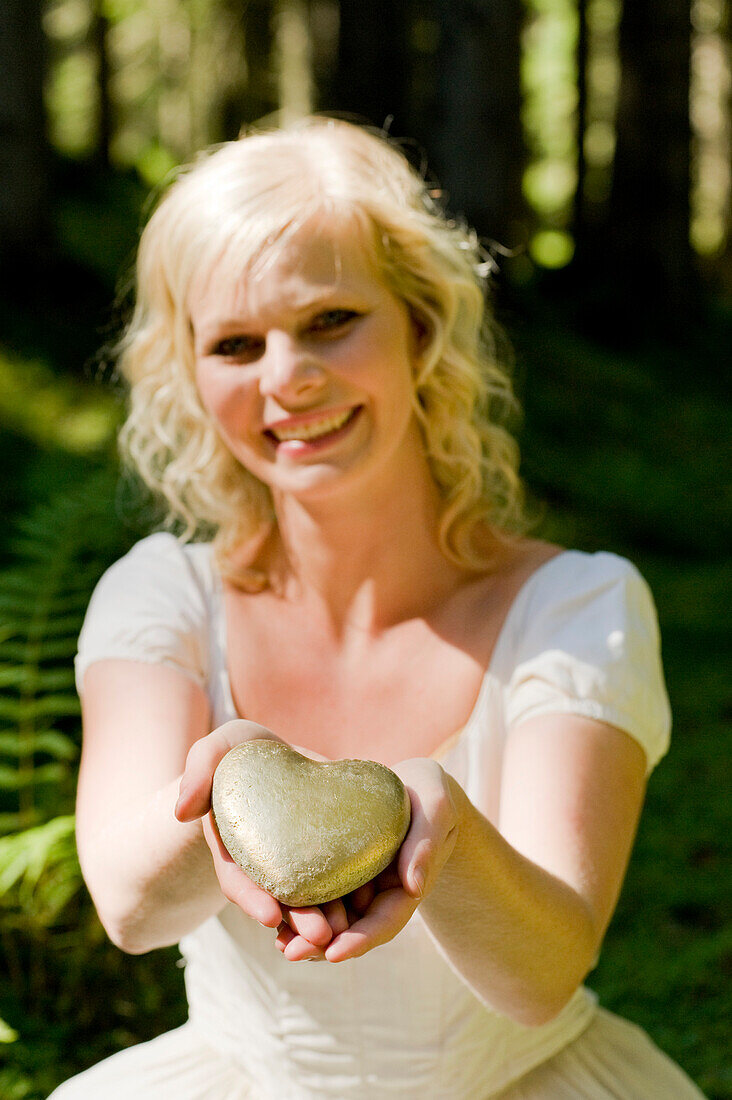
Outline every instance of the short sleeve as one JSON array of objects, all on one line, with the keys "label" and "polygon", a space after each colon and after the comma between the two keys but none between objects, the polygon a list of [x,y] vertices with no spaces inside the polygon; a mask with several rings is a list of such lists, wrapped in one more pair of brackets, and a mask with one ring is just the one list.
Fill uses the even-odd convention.
[{"label": "short sleeve", "polygon": [[169,533],[157,533],[142,540],[103,574],[92,595],[79,639],[75,667],[77,690],[82,695],[84,672],[94,661],[111,658],[163,664],[178,669],[202,686],[206,685],[208,670],[208,612],[204,589],[187,550]]},{"label": "short sleeve", "polygon": [[554,713],[570,713],[597,719],[617,727],[632,735],[646,751],[649,772],[668,749],[671,717],[661,663],[659,631],[654,603],[648,586],[637,570],[628,561],[610,553],[588,554],[567,551],[542,569],[541,582],[530,591],[521,611],[513,670],[506,689],[506,721],[510,727],[536,716]]}]

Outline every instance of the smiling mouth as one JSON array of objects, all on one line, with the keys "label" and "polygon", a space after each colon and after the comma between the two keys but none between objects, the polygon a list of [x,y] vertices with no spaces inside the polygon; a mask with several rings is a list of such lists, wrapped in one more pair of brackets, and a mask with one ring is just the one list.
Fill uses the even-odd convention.
[{"label": "smiling mouth", "polygon": [[340,431],[349,424],[360,410],[359,405],[345,411],[285,427],[275,427],[267,429],[265,434],[276,443],[283,443],[296,441],[305,443],[322,440]]}]

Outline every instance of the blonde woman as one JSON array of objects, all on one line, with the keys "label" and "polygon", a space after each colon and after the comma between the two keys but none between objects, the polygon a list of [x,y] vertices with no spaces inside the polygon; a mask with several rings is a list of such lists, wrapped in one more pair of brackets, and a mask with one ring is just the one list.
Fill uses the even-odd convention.
[{"label": "blonde woman", "polygon": [[[634,566],[610,553],[587,554],[529,539],[523,533],[517,449],[503,424],[513,402],[483,295],[486,271],[474,235],[445,216],[399,151],[364,129],[321,117],[287,130],[252,134],[208,153],[175,181],[142,234],[137,305],[120,357],[132,394],[122,448],[184,533],[150,535],[107,572],[94,593],[80,641],[77,671],[85,721],[78,801],[78,841],[83,874],[112,941],[133,954],[180,942],[191,1017],[182,1028],[112,1057],[57,1089],[55,1100],[235,1100],[403,1097],[532,1100],[681,1100],[701,1094],[639,1029],[601,1009],[581,983],[597,958],[622,883],[650,770],[667,749],[669,722],[653,600]],[[391,868],[353,894],[316,908],[290,909],[258,887],[226,856],[209,813],[212,772],[230,746],[260,736],[276,736],[318,759],[363,758],[384,762],[402,777],[412,802],[412,824]]]}]

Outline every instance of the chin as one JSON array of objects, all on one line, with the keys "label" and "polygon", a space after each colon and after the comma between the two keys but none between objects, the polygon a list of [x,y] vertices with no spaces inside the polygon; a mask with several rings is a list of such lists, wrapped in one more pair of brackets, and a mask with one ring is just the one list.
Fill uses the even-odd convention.
[{"label": "chin", "polygon": [[274,479],[269,482],[269,486],[274,496],[285,496],[305,501],[321,499],[343,492],[353,483],[353,478],[347,476],[343,471],[335,470],[317,470],[313,469],[312,473],[290,478]]}]

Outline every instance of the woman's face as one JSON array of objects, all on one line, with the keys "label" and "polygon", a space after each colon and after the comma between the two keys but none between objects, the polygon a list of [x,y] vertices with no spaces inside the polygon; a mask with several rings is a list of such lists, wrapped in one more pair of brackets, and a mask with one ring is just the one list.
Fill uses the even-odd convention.
[{"label": "woman's face", "polygon": [[215,269],[207,279],[197,282],[189,299],[196,361],[196,377],[200,396],[232,454],[271,490],[302,496],[320,494],[370,478],[394,478],[425,463],[421,436],[412,409],[413,373],[420,336],[405,304],[379,280],[360,242],[344,234],[338,240],[307,226],[257,275],[234,285]]}]

